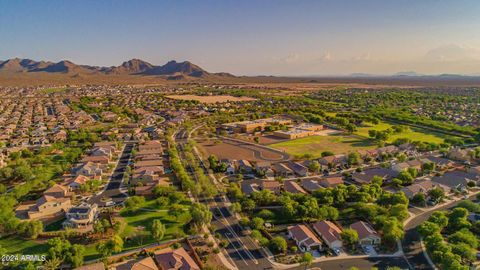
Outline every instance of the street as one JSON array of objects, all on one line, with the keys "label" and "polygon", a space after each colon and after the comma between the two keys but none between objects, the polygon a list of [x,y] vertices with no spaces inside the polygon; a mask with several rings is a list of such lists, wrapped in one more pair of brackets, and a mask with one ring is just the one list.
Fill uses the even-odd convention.
[{"label": "street", "polygon": [[94,195],[90,198],[89,203],[95,203],[101,207],[109,206],[106,203],[111,201],[117,204],[123,203],[128,196],[121,190],[124,174],[130,160],[134,144],[133,142],[127,142],[119,158],[117,165],[112,174],[107,185],[103,191],[99,194]]}]

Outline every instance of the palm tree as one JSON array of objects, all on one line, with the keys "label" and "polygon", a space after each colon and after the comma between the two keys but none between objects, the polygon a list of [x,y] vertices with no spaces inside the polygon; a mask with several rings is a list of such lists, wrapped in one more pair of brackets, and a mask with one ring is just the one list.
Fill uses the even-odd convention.
[{"label": "palm tree", "polygon": [[42,269],[47,270],[54,270],[59,269],[60,266],[62,262],[62,260],[59,260],[61,259],[56,257],[45,261]]}]

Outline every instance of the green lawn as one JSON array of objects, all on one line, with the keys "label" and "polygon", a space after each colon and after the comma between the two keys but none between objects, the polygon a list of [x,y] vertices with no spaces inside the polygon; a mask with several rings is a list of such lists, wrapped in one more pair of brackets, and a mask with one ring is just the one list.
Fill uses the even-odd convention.
[{"label": "green lawn", "polygon": [[158,219],[166,226],[166,232],[162,241],[172,239],[186,235],[185,229],[185,225],[189,222],[190,218],[188,211],[191,202],[186,201],[181,204],[185,207],[185,212],[177,218],[168,214],[168,206],[162,207],[160,208],[155,205],[155,200],[145,202],[141,209],[132,213],[127,212],[123,210],[119,213],[123,217],[123,221],[126,223],[121,233],[122,238],[131,238],[125,242],[124,250],[135,248],[145,245],[151,244],[155,242],[149,231],[153,220]]},{"label": "green lawn", "polygon": [[26,239],[16,236],[9,236],[0,238],[0,246],[5,249],[7,254],[44,254],[47,252],[48,246],[46,243],[43,243]]},{"label": "green lawn", "polygon": [[[413,141],[431,142],[436,143],[440,143],[444,142],[446,135],[439,133],[413,127],[409,127],[409,130],[398,134],[394,134],[390,136],[388,142],[392,142],[399,138],[407,138]],[[389,123],[384,122],[380,122],[380,123],[376,125],[368,123],[363,127],[359,127],[355,134],[369,138],[368,131],[374,129],[372,130],[382,131],[392,127],[393,125]]]},{"label": "green lawn", "polygon": [[321,153],[325,151],[330,151],[336,154],[340,154],[362,149],[374,149],[377,145],[368,139],[359,138],[352,136],[340,134],[335,135],[321,136],[313,136],[297,139],[269,145],[271,147],[285,151],[294,156],[301,156],[305,154],[309,154],[316,158],[321,157]]},{"label": "green lawn", "polygon": [[42,92],[46,94],[53,93],[63,92],[68,88],[63,87],[65,88],[51,88],[43,89]]}]

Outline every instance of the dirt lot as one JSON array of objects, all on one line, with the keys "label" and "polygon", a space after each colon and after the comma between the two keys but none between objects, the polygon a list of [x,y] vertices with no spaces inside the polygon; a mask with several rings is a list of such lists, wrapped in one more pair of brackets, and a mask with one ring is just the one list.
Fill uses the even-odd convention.
[{"label": "dirt lot", "polygon": [[208,142],[200,143],[200,146],[207,156],[208,155],[212,154],[216,156],[220,159],[229,159],[234,160],[245,159],[251,161],[281,161],[286,160],[285,154],[281,154],[277,152],[266,149],[245,143],[246,144],[230,141],[218,143],[212,142]]},{"label": "dirt lot", "polygon": [[169,95],[165,97],[178,100],[194,100],[207,104],[211,104],[219,102],[221,103],[228,102],[248,101],[252,101],[256,99],[248,97],[237,97],[226,95],[209,96],[187,95]]}]

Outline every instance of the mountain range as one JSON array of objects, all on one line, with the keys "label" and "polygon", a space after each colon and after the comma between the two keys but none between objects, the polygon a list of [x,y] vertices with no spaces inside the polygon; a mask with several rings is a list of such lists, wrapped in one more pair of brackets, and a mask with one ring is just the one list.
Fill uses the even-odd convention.
[{"label": "mountain range", "polygon": [[158,66],[139,59],[133,59],[123,62],[120,66],[103,67],[84,65],[79,65],[67,60],[58,62],[42,61],[36,61],[29,59],[14,58],[4,61],[0,61],[0,72],[19,73],[47,73],[62,74],[74,76],[103,75],[131,75],[154,76],[161,76],[170,79],[182,79],[190,77],[194,78],[217,77],[236,77],[228,73],[211,73],[188,61],[180,62],[170,61],[163,65]]}]

